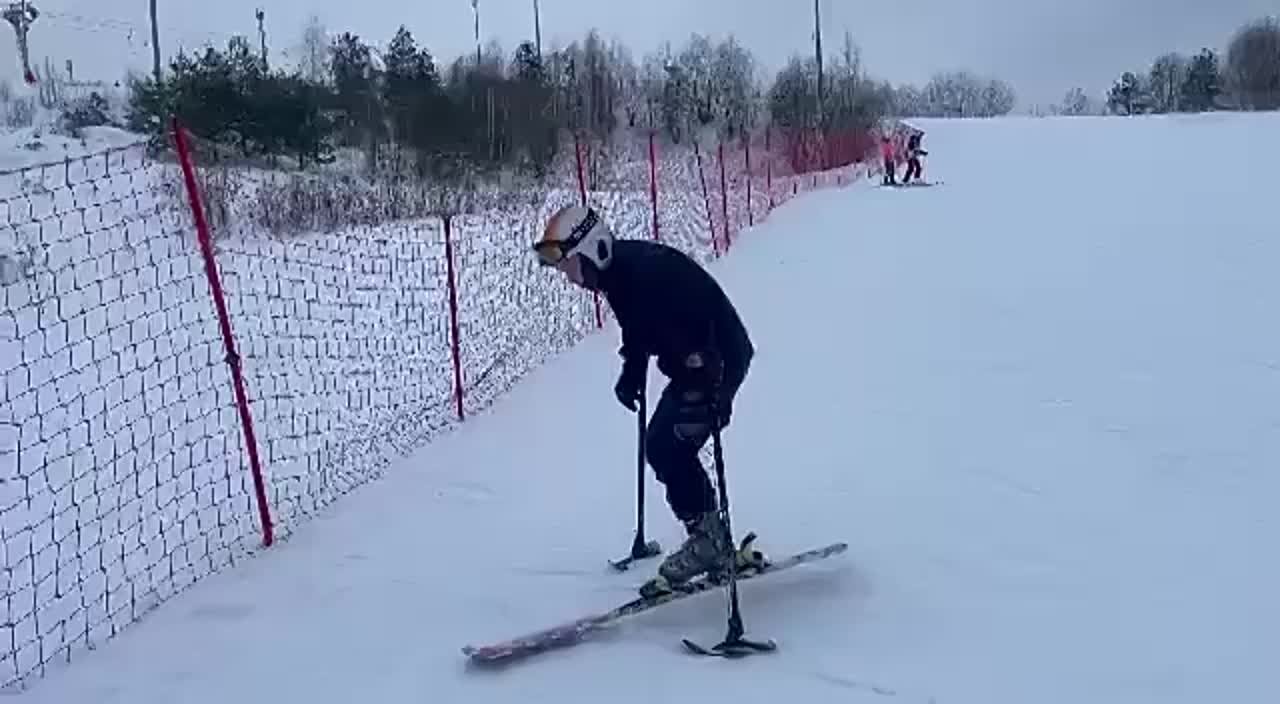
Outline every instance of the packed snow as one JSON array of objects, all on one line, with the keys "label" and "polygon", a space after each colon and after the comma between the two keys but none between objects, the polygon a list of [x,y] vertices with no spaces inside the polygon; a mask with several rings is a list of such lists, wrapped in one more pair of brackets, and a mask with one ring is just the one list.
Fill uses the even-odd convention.
[{"label": "packed snow", "polygon": [[[476,701],[641,702],[689,700],[891,702],[955,704],[1167,704],[1280,700],[1271,667],[1280,639],[1276,461],[1280,456],[1280,344],[1272,307],[1280,291],[1270,170],[1280,157],[1275,114],[921,122],[932,188],[880,188],[871,180],[795,198],[741,236],[731,255],[711,265],[741,309],[759,351],[724,444],[735,530],[755,532],[776,557],[843,539],[851,548],[842,556],[742,585],[747,634],[779,641],[779,652],[738,661],[704,660],[683,653],[680,637],[713,643],[724,633],[725,598],[717,592],[661,607],[586,643],[493,674],[467,670],[459,648],[504,639],[606,609],[630,598],[657,561],[616,575],[605,564],[631,546],[636,425],[610,392],[618,366],[616,329],[597,333],[529,374],[514,390],[257,557],[202,581],[103,647],[33,686],[24,702],[224,703],[229,701],[368,702]],[[682,537],[650,478],[646,531],[670,551]]]},{"label": "packed snow", "polygon": [[76,136],[59,131],[55,126],[45,125],[0,131],[0,171],[9,171],[43,165],[62,159],[77,159],[106,150],[123,148],[136,143],[141,139],[139,135],[116,127],[102,126],[86,127]]}]

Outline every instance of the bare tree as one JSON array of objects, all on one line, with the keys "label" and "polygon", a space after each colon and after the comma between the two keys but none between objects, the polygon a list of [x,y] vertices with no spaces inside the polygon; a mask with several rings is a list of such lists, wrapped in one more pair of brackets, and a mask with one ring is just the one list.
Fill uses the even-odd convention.
[{"label": "bare tree", "polygon": [[998,79],[990,79],[983,85],[977,115],[983,117],[991,117],[1005,115],[1012,111],[1016,103],[1016,93],[1010,84]]},{"label": "bare tree", "polygon": [[906,84],[897,87],[893,92],[892,113],[901,117],[911,117],[924,116],[928,111],[928,105],[925,99],[922,89],[914,85]]},{"label": "bare tree", "polygon": [[712,67],[715,50],[714,45],[710,38],[704,35],[694,34],[676,60],[676,65],[680,68],[686,87],[683,98],[689,102],[682,106],[684,113],[701,125],[708,125],[714,120],[713,97],[715,90]]},{"label": "bare tree", "polygon": [[330,44],[325,27],[318,16],[311,15],[304,26],[300,45],[299,58],[299,67],[305,80],[314,83],[322,83],[327,76],[329,69],[329,48]]},{"label": "bare tree", "polygon": [[1242,108],[1264,110],[1280,109],[1280,21],[1269,17],[1248,23],[1239,29],[1229,44],[1225,71],[1229,88]]},{"label": "bare tree", "polygon": [[[1009,84],[998,79],[984,78],[968,71],[955,71],[935,74],[919,94],[918,116],[945,117],[992,117],[1009,113],[1016,104],[1016,93]],[[899,98],[901,108],[903,97],[900,93]]]},{"label": "bare tree", "polygon": [[1079,87],[1074,87],[1068,91],[1058,109],[1058,114],[1069,116],[1079,116],[1093,114],[1097,113],[1093,103],[1083,89]]},{"label": "bare tree", "polygon": [[870,127],[892,110],[892,89],[877,83],[865,74],[860,50],[854,41],[852,33],[846,30],[839,56],[825,64],[823,101],[821,106],[824,127],[836,130],[865,129]]},{"label": "bare tree", "polygon": [[1156,112],[1165,113],[1177,111],[1182,101],[1182,88],[1186,80],[1190,63],[1186,56],[1176,53],[1166,53],[1155,60],[1150,71],[1148,86],[1153,103],[1153,108]]},{"label": "bare tree", "polygon": [[978,115],[982,98],[983,85],[980,79],[975,75],[966,71],[936,73],[924,87],[923,95],[928,115],[940,117],[964,117]]},{"label": "bare tree", "polygon": [[731,36],[717,46],[712,56],[710,69],[712,97],[717,107],[716,118],[723,133],[727,136],[738,136],[751,128],[756,122],[755,98],[756,88],[754,78],[756,66],[753,55]]},{"label": "bare tree", "polygon": [[658,52],[654,52],[644,56],[638,75],[643,98],[643,111],[642,120],[645,127],[654,128],[662,124],[662,103],[666,78],[664,54]]},{"label": "bare tree", "polygon": [[616,40],[609,46],[610,62],[614,69],[616,85],[619,92],[619,104],[624,114],[627,127],[646,126],[646,94],[642,84],[640,67],[635,64],[630,49]]}]

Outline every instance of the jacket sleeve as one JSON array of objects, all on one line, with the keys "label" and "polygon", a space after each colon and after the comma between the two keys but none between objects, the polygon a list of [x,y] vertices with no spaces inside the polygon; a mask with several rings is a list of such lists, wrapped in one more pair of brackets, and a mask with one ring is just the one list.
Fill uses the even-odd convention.
[{"label": "jacket sleeve", "polygon": [[[717,339],[716,331],[723,323],[724,312],[711,279],[701,271],[684,266],[680,271],[679,284],[667,292],[673,298],[669,309],[673,317],[671,322],[673,336],[679,340],[679,348],[687,355],[697,354],[703,361],[704,366],[701,370],[686,368],[685,372],[693,376],[701,376],[715,369],[723,356],[720,349],[721,341]],[[684,365],[688,360],[683,358],[679,364]]]},{"label": "jacket sleeve", "polygon": [[622,374],[634,379],[643,374],[647,367],[651,352],[648,348],[638,340],[635,333],[624,327],[622,331],[622,344],[618,351],[623,360]]},{"label": "jacket sleeve", "polygon": [[622,375],[635,379],[644,373],[653,354],[652,341],[645,339],[644,328],[644,321],[638,318],[644,315],[644,310],[637,310],[629,297],[617,301],[614,310],[621,332],[621,345],[618,351],[623,360]]}]

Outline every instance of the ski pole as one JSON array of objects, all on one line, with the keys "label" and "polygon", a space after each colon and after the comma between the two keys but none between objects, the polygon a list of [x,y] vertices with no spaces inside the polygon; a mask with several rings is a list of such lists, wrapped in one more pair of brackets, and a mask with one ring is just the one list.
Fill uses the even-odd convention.
[{"label": "ski pole", "polygon": [[642,393],[639,402],[637,417],[638,432],[637,439],[637,527],[631,551],[632,559],[641,559],[657,555],[661,550],[657,542],[645,540],[644,520],[645,514],[646,457],[645,449],[647,430],[647,407],[646,394]]},{"label": "ski pole", "polygon": [[[745,629],[742,617],[737,586],[737,567],[738,549],[734,542],[724,464],[722,436],[721,392],[724,382],[724,359],[717,354],[710,388],[710,405],[713,452],[719,502],[719,513],[722,520],[728,560],[728,608],[727,631],[725,638],[709,650],[686,638],[681,640],[690,651],[704,655],[719,655],[725,657],[740,657],[754,653],[770,652],[777,649],[777,644],[772,640],[757,641],[745,638]],[[710,337],[714,342],[714,329]]]},{"label": "ski pole", "polygon": [[661,545],[656,541],[646,541],[644,527],[645,505],[645,475],[646,463],[645,444],[647,432],[647,395],[646,384],[642,383],[640,396],[638,401],[637,420],[637,523],[635,535],[629,556],[620,560],[610,560],[611,565],[620,572],[628,569],[633,562],[655,556],[661,553]]}]

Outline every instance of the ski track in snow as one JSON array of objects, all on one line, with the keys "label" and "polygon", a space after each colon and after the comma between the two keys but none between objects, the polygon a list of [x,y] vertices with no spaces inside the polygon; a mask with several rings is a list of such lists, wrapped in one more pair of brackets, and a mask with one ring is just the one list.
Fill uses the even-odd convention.
[{"label": "ski track in snow", "polygon": [[[469,673],[458,648],[497,641],[609,608],[629,598],[657,560],[614,575],[605,563],[630,547],[634,518],[634,423],[609,392],[617,371],[616,329],[592,337],[533,373],[500,402],[332,507],[278,547],[196,585],[106,646],[34,686],[24,703],[461,702],[833,701],[874,704],[1189,704],[1280,701],[1273,672],[1280,634],[1276,460],[1280,458],[1280,334],[1274,320],[1280,286],[1271,171],[1280,160],[1280,118],[1260,115],[916,121],[928,131],[925,178],[946,181],[936,188],[890,190],[869,183],[803,196],[778,210],[713,267],[741,308],[760,352],[724,438],[734,527],[777,556],[838,540],[850,542],[847,554],[742,585],[747,635],[779,640],[780,652],[735,662],[686,656],[678,639],[712,642],[724,634],[724,598],[720,591],[661,607],[568,650],[546,654],[499,673]],[[681,536],[650,478],[646,531],[671,551]]]}]

